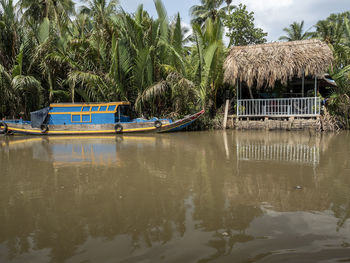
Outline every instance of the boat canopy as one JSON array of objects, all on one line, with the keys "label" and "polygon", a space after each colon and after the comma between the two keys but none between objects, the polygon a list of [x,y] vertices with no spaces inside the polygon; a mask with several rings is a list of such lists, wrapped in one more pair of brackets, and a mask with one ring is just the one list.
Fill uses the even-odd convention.
[{"label": "boat canopy", "polygon": [[31,124],[32,128],[40,128],[41,125],[45,122],[49,112],[50,108],[48,107],[34,112],[29,113],[31,114]]}]

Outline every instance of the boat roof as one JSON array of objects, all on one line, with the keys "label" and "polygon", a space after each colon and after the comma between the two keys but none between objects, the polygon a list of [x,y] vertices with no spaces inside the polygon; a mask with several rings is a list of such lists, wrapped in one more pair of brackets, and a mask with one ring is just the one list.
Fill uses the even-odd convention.
[{"label": "boat roof", "polygon": [[[118,109],[118,106],[123,105],[127,106],[130,105],[130,102],[123,101],[121,102],[110,102],[88,103],[56,103],[50,104],[50,109],[52,109],[49,114],[68,114],[72,112],[76,112],[97,113],[116,113]],[[61,108],[57,113],[55,113],[57,108]],[[64,110],[62,111],[62,107]]]},{"label": "boat roof", "polygon": [[130,105],[130,102],[124,101],[120,101],[122,102],[95,102],[89,103],[91,102],[77,103],[54,103],[50,104],[50,107],[80,107],[97,106],[113,106],[126,105]]}]

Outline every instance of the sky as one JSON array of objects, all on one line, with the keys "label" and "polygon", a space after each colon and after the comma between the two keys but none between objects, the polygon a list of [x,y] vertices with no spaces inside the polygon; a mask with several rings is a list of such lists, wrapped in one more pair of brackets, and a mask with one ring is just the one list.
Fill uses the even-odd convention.
[{"label": "sky", "polygon": [[[232,4],[239,4],[240,2],[247,5],[248,10],[254,12],[255,22],[256,26],[263,28],[268,34],[268,41],[277,41],[280,36],[284,35],[283,28],[287,27],[295,21],[299,22],[303,20],[305,21],[305,29],[309,29],[319,21],[326,18],[332,13],[337,13],[346,11],[350,11],[350,0],[240,0],[242,1],[233,0]],[[178,11],[182,18],[183,25],[189,25],[191,19],[189,14],[189,10],[191,6],[199,4],[200,0],[162,0],[170,17],[174,17]],[[123,9],[129,12],[134,12],[139,4],[143,4],[145,9],[152,15],[156,17],[156,9],[155,11],[153,0],[120,0]]]}]

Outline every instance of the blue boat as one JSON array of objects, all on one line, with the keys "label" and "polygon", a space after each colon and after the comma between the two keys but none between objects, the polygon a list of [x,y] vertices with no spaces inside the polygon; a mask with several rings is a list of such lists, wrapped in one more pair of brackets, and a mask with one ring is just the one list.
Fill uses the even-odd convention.
[{"label": "blue boat", "polygon": [[0,122],[0,133],[7,134],[38,135],[80,135],[103,134],[116,134],[142,132],[171,132],[180,130],[189,125],[203,114],[204,110],[192,115],[189,115],[180,120],[174,121],[170,119],[162,119],[154,118],[150,119],[138,118],[133,119],[130,117],[131,107],[129,102],[110,102],[108,103],[88,103],[66,104],[52,104],[48,107],[31,113],[31,121],[15,120],[5,120]]}]

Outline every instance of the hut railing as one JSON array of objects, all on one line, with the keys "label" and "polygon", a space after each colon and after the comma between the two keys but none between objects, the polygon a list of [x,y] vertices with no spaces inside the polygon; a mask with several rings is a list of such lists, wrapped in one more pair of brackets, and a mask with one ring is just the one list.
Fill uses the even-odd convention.
[{"label": "hut railing", "polygon": [[321,101],[319,97],[306,97],[302,98],[290,98],[268,99],[245,99],[237,101],[237,116],[240,117],[281,117],[290,117],[294,116],[303,117],[310,117],[319,116],[321,109]]}]

